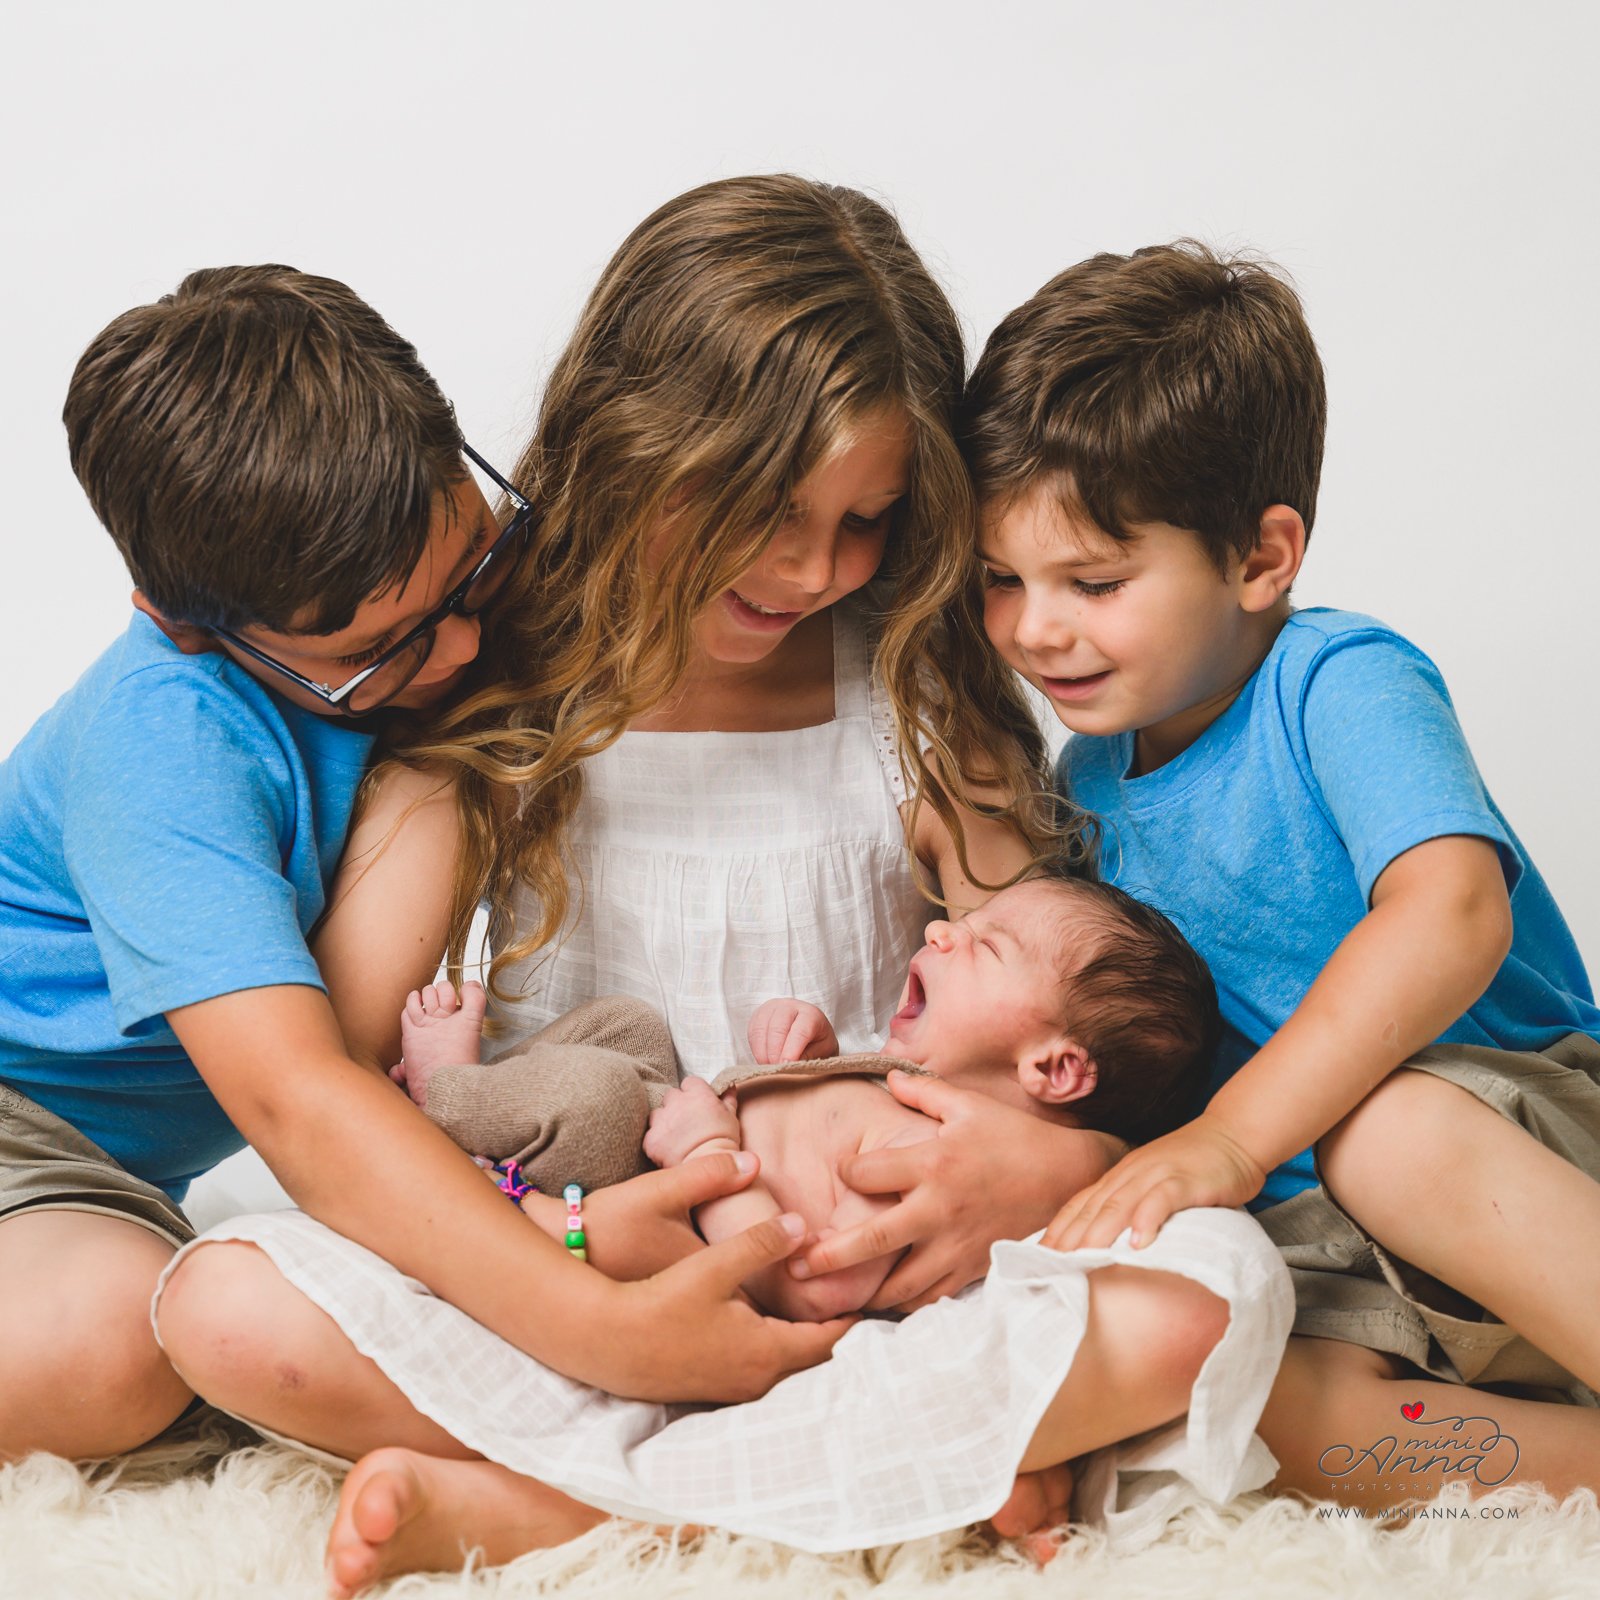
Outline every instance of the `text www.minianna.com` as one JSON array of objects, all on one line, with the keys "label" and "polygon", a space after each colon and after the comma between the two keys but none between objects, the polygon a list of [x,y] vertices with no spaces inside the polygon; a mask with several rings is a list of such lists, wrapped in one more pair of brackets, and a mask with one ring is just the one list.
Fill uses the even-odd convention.
[{"label": "text www.minianna.com", "polygon": [[1375,1509],[1326,1504],[1317,1507],[1318,1518],[1325,1520],[1364,1520],[1371,1517],[1387,1521],[1397,1519],[1430,1520],[1469,1520],[1473,1519],[1516,1520],[1520,1514],[1519,1508],[1498,1505],[1456,1506],[1422,1505]]}]

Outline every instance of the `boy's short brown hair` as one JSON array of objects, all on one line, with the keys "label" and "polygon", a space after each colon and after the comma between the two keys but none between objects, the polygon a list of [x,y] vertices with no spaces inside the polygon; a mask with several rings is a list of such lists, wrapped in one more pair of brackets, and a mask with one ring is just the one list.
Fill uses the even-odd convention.
[{"label": "boy's short brown hair", "polygon": [[1322,367],[1297,294],[1267,263],[1243,256],[1223,256],[1190,239],[1125,255],[1099,254],[1064,271],[998,324],[968,384],[959,431],[983,504],[1005,506],[1043,481],[1059,491],[1067,508],[1120,541],[1132,523],[1160,521],[1194,532],[1219,568],[1255,548],[1264,509],[1286,503],[1312,528],[1322,458],[1327,398]]},{"label": "boy's short brown hair", "polygon": [[451,408],[409,344],[346,285],[279,265],[204,269],[186,277],[174,293],[118,316],[90,345],[74,371],[63,415],[74,470],[145,596],[169,620],[223,628],[257,625],[283,632],[330,633],[348,626],[361,602],[407,578],[425,549],[437,496],[463,473],[461,435]]}]

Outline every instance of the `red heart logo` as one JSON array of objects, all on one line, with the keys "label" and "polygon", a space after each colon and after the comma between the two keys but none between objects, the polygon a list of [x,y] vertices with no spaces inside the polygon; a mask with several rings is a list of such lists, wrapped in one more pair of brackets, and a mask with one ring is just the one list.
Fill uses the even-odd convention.
[{"label": "red heart logo", "polygon": [[1424,1404],[1420,1402],[1409,1404],[1402,1404],[1401,1409],[1402,1414],[1408,1421],[1415,1421],[1423,1414]]}]

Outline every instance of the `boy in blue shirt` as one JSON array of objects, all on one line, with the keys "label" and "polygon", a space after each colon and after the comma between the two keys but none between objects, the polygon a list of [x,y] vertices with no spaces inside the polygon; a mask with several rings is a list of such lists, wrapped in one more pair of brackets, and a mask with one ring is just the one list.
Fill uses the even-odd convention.
[{"label": "boy in blue shirt", "polygon": [[[1600,1385],[1600,1262],[1600,1017],[1582,962],[1550,891],[1483,786],[1436,668],[1417,648],[1369,616],[1289,606],[1314,514],[1326,412],[1322,368],[1296,296],[1271,270],[1187,244],[1092,258],[1060,275],[998,326],[970,382],[964,439],[982,501],[987,630],[1002,656],[1043,693],[1073,735],[1059,760],[1058,788],[1101,819],[1104,875],[1171,914],[1214,971],[1226,1032],[1207,1109],[1191,1124],[1132,1153],[1062,1210],[1044,1237],[1059,1247],[1145,1241],[1179,1208],[1251,1203],[1295,1270],[1298,1331],[1262,1429],[1284,1466],[1280,1486],[1339,1492],[1325,1451],[1371,1424],[1393,1432],[1399,1402],[1449,1406],[1448,1392],[1400,1374],[1550,1389],[1591,1408]],[[1600,1445],[1595,1416],[1518,1410],[1524,1474],[1556,1487],[1592,1480]],[[1393,1491],[1370,1471],[1373,1504]]]},{"label": "boy in blue shirt", "polygon": [[[192,1231],[180,1208],[190,1179],[250,1141],[303,1208],[381,1253],[554,1367],[633,1393],[684,1389],[683,1347],[705,1351],[707,1393],[739,1397],[824,1354],[839,1329],[797,1340],[788,1325],[761,1322],[735,1295],[754,1258],[777,1259],[793,1247],[780,1231],[742,1241],[735,1258],[616,1287],[576,1264],[483,1185],[479,1171],[386,1080],[382,1064],[349,1058],[308,942],[342,851],[375,733],[369,714],[428,710],[462,689],[478,647],[478,615],[513,574],[532,509],[502,483],[517,511],[502,529],[467,468],[455,415],[411,347],[345,285],[278,266],[197,271],[171,295],[120,316],[93,341],[74,372],[64,415],[74,468],[136,581],[132,624],[0,765],[0,1376],[0,1460],[41,1448],[76,1457],[104,1456],[150,1438],[183,1410],[191,1396],[154,1343],[148,1310],[157,1275]],[[633,1221],[666,1223],[678,1255],[688,1248],[687,1208],[707,1197],[700,1180],[626,1198]],[[435,1206],[407,1209],[348,1160],[352,1130]],[[537,1312],[539,1274],[564,1285],[575,1327],[609,1326],[618,1342],[606,1353]],[[640,1353],[662,1350],[662,1312],[680,1326],[670,1379],[641,1368]],[[717,1193],[749,1180],[728,1164],[709,1180]]]}]

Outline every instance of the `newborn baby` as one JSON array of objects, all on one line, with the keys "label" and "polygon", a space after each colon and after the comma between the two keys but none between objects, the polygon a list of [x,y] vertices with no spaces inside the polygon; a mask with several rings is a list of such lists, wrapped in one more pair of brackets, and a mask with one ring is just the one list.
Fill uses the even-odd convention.
[{"label": "newborn baby", "polygon": [[[818,1236],[853,1225],[893,1203],[892,1197],[858,1195],[837,1177],[844,1157],[933,1137],[939,1124],[884,1092],[881,1077],[904,1063],[1064,1125],[1138,1141],[1183,1123],[1205,1083],[1218,1028],[1215,991],[1205,965],[1166,918],[1110,886],[1051,876],[1031,879],[1002,892],[958,923],[930,922],[879,1056],[840,1057],[834,1031],[820,1008],[792,997],[765,1002],[750,1021],[750,1043],[758,1065],[722,1074],[717,1088],[695,1077],[681,1086],[664,1023],[636,1001],[603,1000],[581,1008],[489,1067],[462,1065],[477,1049],[485,1003],[480,986],[433,986],[410,997],[401,1026],[405,1061],[393,1071],[423,1109],[475,1156],[526,1152],[533,1180],[552,1193],[574,1178],[588,1188],[634,1175],[638,1162],[640,1109],[648,1121],[643,1153],[661,1166],[741,1147],[760,1157],[761,1173],[751,1187],[698,1208],[697,1223],[711,1242],[786,1210],[799,1213]],[[813,1279],[797,1281],[780,1262],[745,1285],[763,1309],[795,1319],[822,1320],[866,1305],[893,1267],[893,1256]],[[585,1088],[590,1067],[606,1079],[605,1100],[627,1103],[620,1121],[604,1109],[572,1112],[572,1088]],[[616,1160],[623,1136],[632,1148]]]}]

